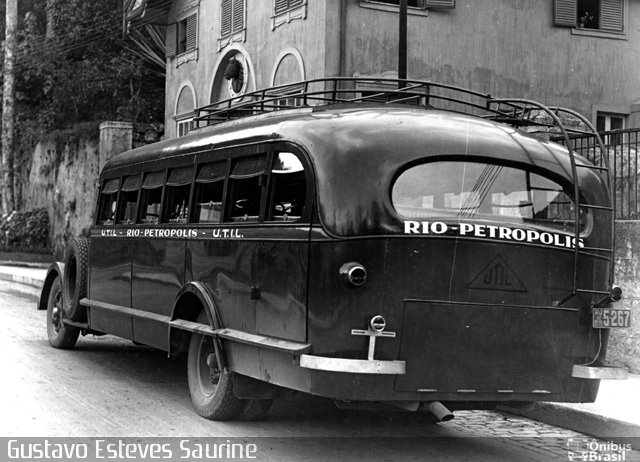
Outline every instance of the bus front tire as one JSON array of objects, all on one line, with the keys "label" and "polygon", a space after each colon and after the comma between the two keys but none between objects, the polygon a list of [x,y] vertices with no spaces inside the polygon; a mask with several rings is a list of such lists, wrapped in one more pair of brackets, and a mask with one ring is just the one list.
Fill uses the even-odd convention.
[{"label": "bus front tire", "polygon": [[[243,408],[244,402],[235,396],[233,389],[233,377],[232,372],[225,370],[220,370],[216,360],[214,339],[210,336],[206,336],[192,333],[188,354],[188,381],[191,398],[196,411],[200,416],[212,420],[230,420],[239,415]],[[197,320],[201,323],[207,323],[207,319],[204,313]]]},{"label": "bus front tire", "polygon": [[85,237],[79,237],[72,239],[65,262],[64,275],[64,300],[66,317],[72,321],[83,321],[87,318],[85,308],[80,304],[80,300],[86,296],[87,287],[89,240]]},{"label": "bus front tire", "polygon": [[47,309],[47,334],[49,342],[53,347],[60,349],[70,349],[74,347],[77,341],[80,332],[78,328],[66,325],[62,322],[65,315],[63,307],[63,295],[60,277],[56,277],[51,286],[48,298]]}]

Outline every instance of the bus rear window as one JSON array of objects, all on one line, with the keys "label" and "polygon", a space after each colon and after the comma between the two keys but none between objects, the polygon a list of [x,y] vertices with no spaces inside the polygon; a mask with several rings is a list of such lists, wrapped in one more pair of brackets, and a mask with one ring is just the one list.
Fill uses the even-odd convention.
[{"label": "bus rear window", "polygon": [[[501,165],[475,162],[440,161],[422,164],[409,168],[398,177],[392,189],[392,200],[394,208],[402,218],[411,220],[439,218],[444,219],[475,219],[496,220],[545,226],[566,231],[573,231],[575,205],[571,197],[560,184],[535,173]],[[587,215],[581,212],[581,217]]]}]

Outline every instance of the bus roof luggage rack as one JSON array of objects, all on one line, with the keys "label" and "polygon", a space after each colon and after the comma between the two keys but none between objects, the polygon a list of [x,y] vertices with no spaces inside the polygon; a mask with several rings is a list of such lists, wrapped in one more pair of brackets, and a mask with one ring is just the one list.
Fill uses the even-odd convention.
[{"label": "bus roof luggage rack", "polygon": [[[447,110],[454,112],[473,115],[518,127],[533,127],[532,133],[540,133],[550,131],[554,134],[562,133],[556,124],[562,120],[544,116],[539,104],[532,101],[520,100],[501,100],[493,98],[490,94],[482,93],[456,86],[426,81],[374,78],[363,78],[335,77],[302,81],[249,92],[197,108],[195,120],[197,127],[203,127],[249,116],[281,110],[351,103],[405,104],[413,106]],[[580,134],[593,133],[579,124],[564,126],[569,133]]]},{"label": "bus roof luggage rack", "polygon": [[[563,142],[569,152],[574,189],[575,213],[574,239],[577,244],[580,236],[580,208],[589,208],[589,204],[580,204],[577,168],[590,168],[605,177],[611,192],[613,187],[605,148],[601,138],[591,123],[579,113],[566,108],[545,106],[532,100],[495,98],[490,95],[455,86],[426,81],[388,79],[384,78],[334,77],[296,82],[246,93],[196,109],[195,123],[198,128],[217,124],[236,119],[280,110],[341,104],[401,104],[472,115],[520,128],[529,133],[550,140]],[[594,159],[593,165],[577,164],[571,142],[572,136],[587,134],[594,136],[601,155],[599,160]],[[577,294],[591,291],[578,289],[578,259],[581,252],[596,251],[606,253],[608,259],[614,253],[613,231],[614,221],[612,216],[611,222],[612,232],[611,248],[601,249],[580,249],[578,245],[574,245],[574,263],[573,290],[560,304],[564,303]],[[614,215],[615,203],[609,207],[597,207]],[[613,265],[610,265],[609,286],[613,280]]]}]

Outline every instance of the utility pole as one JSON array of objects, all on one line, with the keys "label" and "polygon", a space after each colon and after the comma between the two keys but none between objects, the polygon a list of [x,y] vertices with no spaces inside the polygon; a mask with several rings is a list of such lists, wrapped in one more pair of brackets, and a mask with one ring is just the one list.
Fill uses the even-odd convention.
[{"label": "utility pole", "polygon": [[18,15],[17,0],[6,0],[6,25],[4,59],[4,81],[2,103],[2,154],[1,158],[2,180],[0,191],[2,195],[2,212],[7,214],[14,210],[14,194],[13,167],[14,155],[13,151],[14,145],[14,113],[15,91],[14,86],[15,74],[15,61],[17,38],[17,23]]},{"label": "utility pole", "polygon": [[403,88],[406,84],[407,72],[407,18],[408,14],[407,12],[408,4],[407,0],[399,0],[399,37],[398,60],[398,70],[399,88]]}]

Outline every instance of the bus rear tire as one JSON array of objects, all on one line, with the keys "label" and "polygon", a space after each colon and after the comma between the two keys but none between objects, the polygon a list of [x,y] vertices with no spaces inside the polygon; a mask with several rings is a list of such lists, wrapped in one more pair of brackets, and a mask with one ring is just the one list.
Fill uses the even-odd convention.
[{"label": "bus rear tire", "polygon": [[72,239],[65,262],[64,275],[64,300],[66,317],[72,321],[81,322],[86,321],[86,312],[85,307],[80,304],[80,300],[86,296],[87,287],[89,240],[85,237],[78,237]]},{"label": "bus rear tire", "polygon": [[[188,353],[187,369],[189,389],[193,404],[198,415],[211,420],[230,420],[238,416],[243,409],[244,401],[236,397],[233,391],[233,373],[226,370],[219,370],[215,355],[215,343],[213,337],[192,333]],[[208,323],[206,314],[202,313],[197,320],[201,323]]]},{"label": "bus rear tire", "polygon": [[47,307],[47,334],[49,342],[53,347],[60,349],[70,349],[74,347],[77,341],[80,331],[78,328],[66,325],[62,322],[65,316],[65,312],[63,306],[63,292],[60,278],[56,277],[51,286],[49,293]]}]

